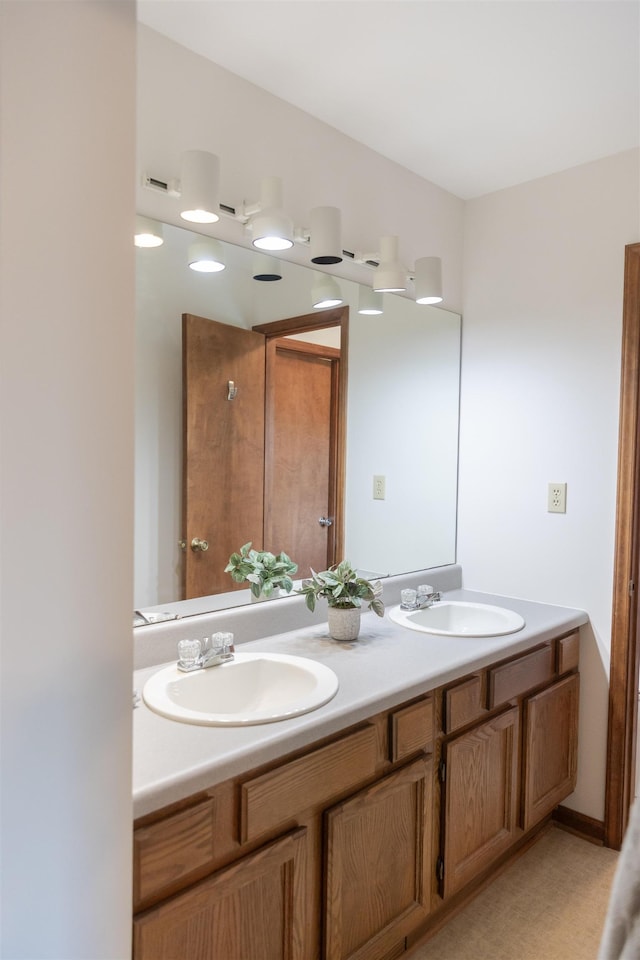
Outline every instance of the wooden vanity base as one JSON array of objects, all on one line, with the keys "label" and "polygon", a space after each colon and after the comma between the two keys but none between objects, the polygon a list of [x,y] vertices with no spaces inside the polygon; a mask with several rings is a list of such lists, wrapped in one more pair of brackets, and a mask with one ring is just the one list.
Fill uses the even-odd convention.
[{"label": "wooden vanity base", "polygon": [[137,820],[134,831],[134,960],[381,960],[392,960],[412,952],[542,834],[558,804],[573,791],[576,782],[579,690],[577,631],[573,631],[383,712],[335,736]]}]

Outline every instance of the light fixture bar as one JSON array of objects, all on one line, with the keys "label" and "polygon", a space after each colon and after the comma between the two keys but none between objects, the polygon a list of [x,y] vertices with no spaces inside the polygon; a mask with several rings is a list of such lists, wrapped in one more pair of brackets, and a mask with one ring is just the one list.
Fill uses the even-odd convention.
[{"label": "light fixture bar", "polygon": [[161,192],[173,197],[180,197],[180,181],[176,179],[165,181],[145,173],[142,176],[142,185],[143,187]]},{"label": "light fixture bar", "polygon": [[[374,271],[372,287],[375,292],[405,293],[408,281],[415,281],[417,303],[442,303],[441,259],[437,257],[424,257],[416,260],[414,272],[408,271],[397,258],[398,237],[381,237],[380,252],[361,252],[343,248],[335,234],[340,222],[339,208],[315,208],[311,213],[312,230],[296,227],[282,209],[282,182],[280,177],[267,177],[262,180],[260,201],[250,204],[244,202],[238,205],[217,202],[216,213],[248,226],[254,236],[252,244],[268,253],[291,248],[294,243],[309,246],[312,261],[319,264],[340,262],[343,258]],[[142,186],[176,198],[183,197],[182,181],[175,179],[163,180],[146,173],[142,177]],[[333,243],[323,243],[325,252],[316,254],[318,239],[318,211],[334,211],[327,217],[335,220],[331,228],[334,232]],[[263,246],[259,246],[260,239],[256,236],[264,229],[264,220],[259,219],[267,212],[274,215],[270,225],[267,219],[267,229],[279,235],[262,238]],[[273,225],[278,216],[282,217],[279,228]]]}]

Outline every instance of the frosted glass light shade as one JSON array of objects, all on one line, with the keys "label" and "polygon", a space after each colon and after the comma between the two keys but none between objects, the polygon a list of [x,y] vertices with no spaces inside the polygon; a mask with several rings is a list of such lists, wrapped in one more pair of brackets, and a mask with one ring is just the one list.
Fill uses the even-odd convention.
[{"label": "frosted glass light shade", "polygon": [[379,292],[403,292],[406,288],[406,270],[398,260],[398,238],[394,236],[380,238],[380,259],[379,266],[375,269],[373,281],[373,290]]},{"label": "frosted glass light shade", "polygon": [[314,208],[310,214],[310,255],[311,262],[324,265],[335,264],[342,261],[341,227],[341,214],[339,208],[328,206]]},{"label": "frosted glass light shade", "polygon": [[442,302],[441,260],[437,257],[425,257],[417,260],[415,266],[415,301],[419,304],[436,304]]},{"label": "frosted glass light shade", "polygon": [[209,273],[219,272],[225,269],[224,255],[220,243],[214,239],[208,240],[204,239],[200,241],[196,241],[189,245],[188,252],[189,267],[196,272]]},{"label": "frosted glass light shade", "polygon": [[219,221],[219,157],[206,151],[190,150],[182,153],[180,186],[181,198],[181,217],[187,221],[201,223],[211,223]]},{"label": "frosted glass light shade", "polygon": [[142,248],[151,248],[159,246],[163,244],[163,240],[162,225],[148,218],[138,215],[136,218],[136,223],[134,239],[135,246]]}]

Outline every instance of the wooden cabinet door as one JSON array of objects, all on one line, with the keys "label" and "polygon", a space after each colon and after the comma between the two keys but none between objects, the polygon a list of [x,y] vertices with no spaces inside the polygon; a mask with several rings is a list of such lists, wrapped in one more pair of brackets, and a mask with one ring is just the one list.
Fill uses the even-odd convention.
[{"label": "wooden cabinet door", "polygon": [[433,870],[431,851],[432,816],[432,760],[423,758],[391,774],[333,808],[325,814],[326,842],[325,960],[371,960],[388,955],[390,950],[429,913]]},{"label": "wooden cabinet door", "polygon": [[526,700],[524,706],[524,754],[523,775],[522,826],[526,830],[538,822],[575,789],[577,773],[578,711],[579,699],[579,676],[574,674]]},{"label": "wooden cabinet door", "polygon": [[304,944],[306,899],[303,885],[306,832],[304,828],[293,832],[202,881],[183,893],[140,915],[134,921],[134,960],[301,960],[310,953]]},{"label": "wooden cabinet door", "polygon": [[444,749],[443,862],[442,892],[445,897],[455,892],[480,873],[512,843],[517,825],[517,794],[519,709],[514,707],[448,743]]}]

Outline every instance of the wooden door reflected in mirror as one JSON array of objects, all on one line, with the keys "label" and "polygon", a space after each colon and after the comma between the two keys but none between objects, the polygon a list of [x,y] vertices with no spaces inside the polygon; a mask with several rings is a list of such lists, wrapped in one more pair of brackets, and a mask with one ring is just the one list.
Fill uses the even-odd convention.
[{"label": "wooden door reflected in mirror", "polygon": [[314,314],[265,325],[266,330],[252,331],[185,313],[183,320],[183,600],[241,588],[223,571],[231,553],[250,540],[255,548],[287,553],[298,565],[298,577],[308,576],[311,569],[322,570],[334,563],[343,538],[344,378],[339,349],[280,336],[283,331],[290,335],[338,323],[346,332],[349,312],[345,308],[320,321]]}]

